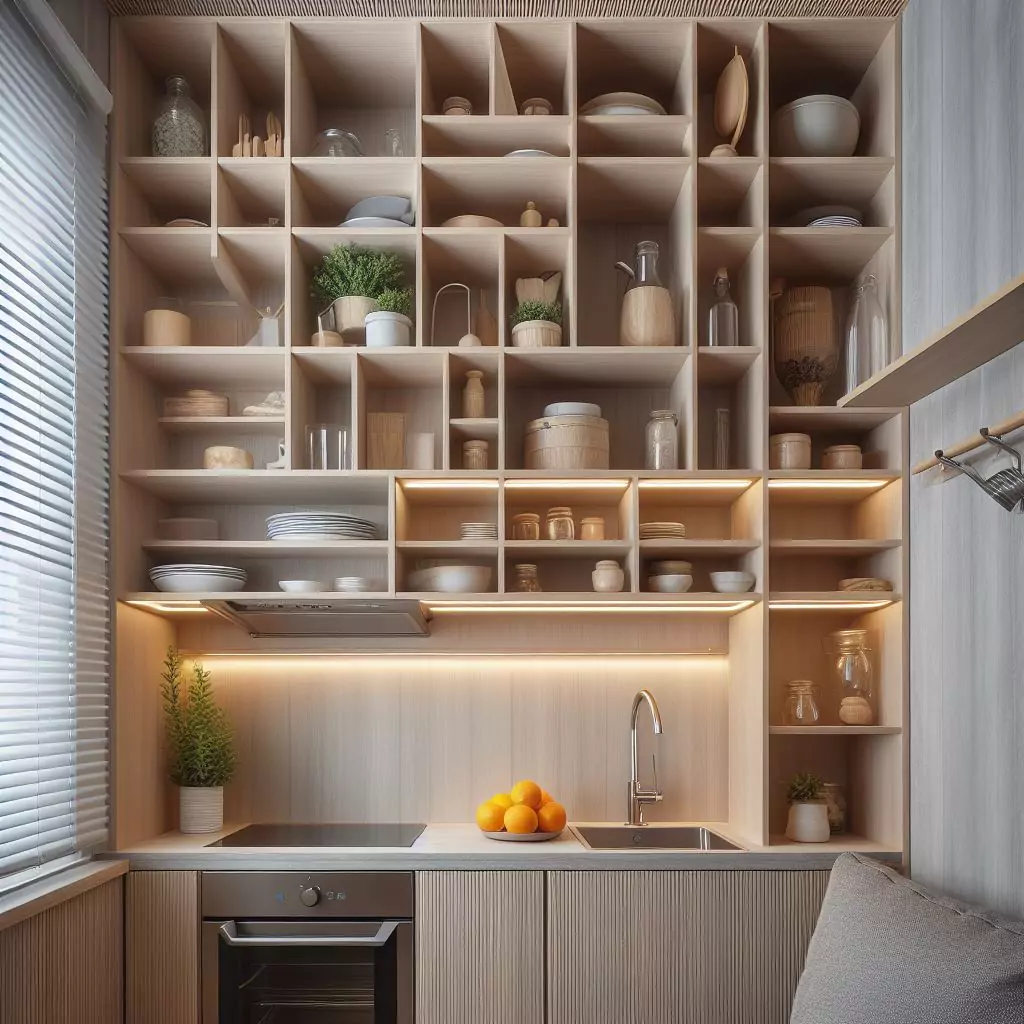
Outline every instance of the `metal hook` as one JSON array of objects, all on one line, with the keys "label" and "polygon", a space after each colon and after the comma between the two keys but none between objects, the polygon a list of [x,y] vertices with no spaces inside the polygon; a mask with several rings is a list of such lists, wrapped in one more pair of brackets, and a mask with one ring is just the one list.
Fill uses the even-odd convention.
[{"label": "metal hook", "polygon": [[1002,440],[1000,436],[990,434],[989,428],[983,427],[978,432],[985,442],[1009,454],[1014,460],[1016,464],[1016,469],[1018,473],[1022,473],[1022,457],[1020,452]]},{"label": "metal hook", "polygon": [[1020,471],[1021,459],[1020,454],[1000,440],[989,435],[986,427],[979,432],[983,439],[998,448],[1009,450],[1015,458],[1018,468],[1003,470],[986,480],[972,467],[945,456],[941,450],[934,451],[937,461],[949,468],[965,474],[1006,510],[1011,511],[1017,510],[1024,512],[1024,475]]}]

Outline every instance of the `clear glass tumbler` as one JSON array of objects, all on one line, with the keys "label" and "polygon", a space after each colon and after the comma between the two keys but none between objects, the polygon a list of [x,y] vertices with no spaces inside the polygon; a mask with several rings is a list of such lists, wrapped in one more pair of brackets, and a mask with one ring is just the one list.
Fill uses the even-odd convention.
[{"label": "clear glass tumbler", "polygon": [[346,426],[335,424],[312,424],[306,426],[306,446],[309,468],[315,470],[351,470],[351,456],[349,444],[349,432]]}]

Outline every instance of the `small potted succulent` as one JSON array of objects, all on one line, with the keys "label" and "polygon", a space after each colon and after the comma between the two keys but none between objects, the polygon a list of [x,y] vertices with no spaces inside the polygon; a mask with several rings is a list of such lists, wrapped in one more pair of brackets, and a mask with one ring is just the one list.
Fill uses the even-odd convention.
[{"label": "small potted succulent", "polygon": [[794,776],[789,783],[787,797],[790,805],[786,833],[786,837],[796,842],[809,843],[818,843],[827,842],[830,837],[830,829],[827,804],[824,798],[824,785],[821,779],[812,774],[801,773]]},{"label": "small potted succulent", "polygon": [[214,702],[210,673],[195,663],[191,682],[184,681],[181,654],[171,646],[165,659],[162,688],[167,734],[169,772],[172,782],[179,786],[180,832],[190,834],[216,832],[223,826],[223,787],[232,777],[236,763],[233,734],[223,709]]},{"label": "small potted succulent", "polygon": [[351,244],[336,246],[323,257],[313,276],[312,293],[323,306],[332,306],[336,331],[340,333],[347,344],[362,344],[364,339],[364,323],[366,315],[378,309],[378,298],[388,290],[401,288],[404,274],[400,258],[393,253]]},{"label": "small potted succulent", "polygon": [[404,288],[387,288],[376,298],[377,310],[367,314],[365,318],[366,347],[397,347],[410,346],[412,342],[412,288]]},{"label": "small potted succulent", "polygon": [[511,317],[512,327],[512,342],[514,347],[530,348],[547,347],[559,347],[562,342],[562,309],[559,303],[548,303],[540,301],[522,301],[517,307]]}]

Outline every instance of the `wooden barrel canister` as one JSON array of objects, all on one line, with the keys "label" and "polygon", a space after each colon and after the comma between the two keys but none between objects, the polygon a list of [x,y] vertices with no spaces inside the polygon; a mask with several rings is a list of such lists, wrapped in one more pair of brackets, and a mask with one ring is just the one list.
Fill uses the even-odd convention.
[{"label": "wooden barrel canister", "polygon": [[602,418],[583,415],[561,415],[537,419],[528,423],[525,431],[524,454],[525,468],[543,470],[588,470],[609,468],[609,422]]}]

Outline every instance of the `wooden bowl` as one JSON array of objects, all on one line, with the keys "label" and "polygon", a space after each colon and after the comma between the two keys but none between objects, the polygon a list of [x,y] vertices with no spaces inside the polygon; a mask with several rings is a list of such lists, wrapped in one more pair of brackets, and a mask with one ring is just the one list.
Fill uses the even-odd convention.
[{"label": "wooden bowl", "polygon": [[503,223],[493,218],[480,215],[462,215],[453,217],[442,223],[441,227],[468,228],[500,228],[504,227]]},{"label": "wooden bowl", "polygon": [[205,448],[203,456],[203,469],[245,469],[250,470],[254,468],[254,459],[252,453],[239,447],[218,445]]}]

